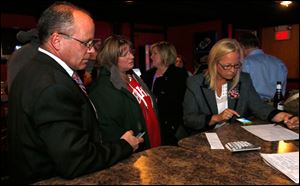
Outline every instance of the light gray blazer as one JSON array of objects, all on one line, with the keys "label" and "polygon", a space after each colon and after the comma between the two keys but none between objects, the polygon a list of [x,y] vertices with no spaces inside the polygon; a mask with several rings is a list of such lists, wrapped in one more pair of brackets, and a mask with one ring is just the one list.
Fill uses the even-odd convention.
[{"label": "light gray blazer", "polygon": [[[199,74],[188,78],[187,83],[187,88],[184,99],[183,106],[183,118],[185,127],[191,129],[193,133],[207,130],[215,126],[207,126],[213,114],[218,114],[217,105],[215,95],[215,91],[211,90],[208,83],[204,78],[203,74]],[[247,117],[252,114],[262,120],[270,120],[279,112],[271,106],[267,104],[262,101],[257,93],[254,88],[250,77],[248,73],[241,72],[239,83],[236,87],[240,94],[238,98],[234,99],[228,97],[228,108],[232,109],[238,112],[241,117]],[[231,87],[231,82],[228,82],[228,87]]]}]

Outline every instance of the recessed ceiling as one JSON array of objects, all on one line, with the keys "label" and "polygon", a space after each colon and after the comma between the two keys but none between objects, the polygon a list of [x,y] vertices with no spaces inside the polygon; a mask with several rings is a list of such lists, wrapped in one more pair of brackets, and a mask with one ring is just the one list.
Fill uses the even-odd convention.
[{"label": "recessed ceiling", "polygon": [[[270,26],[286,24],[299,24],[299,14],[298,16],[299,3],[294,1],[294,3],[288,7],[284,8],[275,1],[246,1],[242,0],[238,1],[228,0],[219,1],[213,0],[178,0],[168,1],[162,0],[158,1],[150,0],[134,0],[130,1],[112,0],[69,0],[73,3],[86,9],[92,13],[93,17],[97,20],[111,21],[116,23],[120,22],[141,23],[161,24],[169,26],[195,23],[217,19],[221,19],[226,23],[230,23],[242,26],[254,27],[261,26]],[[38,17],[44,9],[54,2],[53,0],[25,0],[21,1],[17,0],[5,0],[1,2],[1,11],[5,13],[13,13],[31,15]]]}]

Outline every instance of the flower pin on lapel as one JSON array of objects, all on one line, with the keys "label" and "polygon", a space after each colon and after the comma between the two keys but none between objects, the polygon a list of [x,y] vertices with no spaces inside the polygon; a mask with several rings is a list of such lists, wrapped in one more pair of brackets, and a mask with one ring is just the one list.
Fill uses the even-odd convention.
[{"label": "flower pin on lapel", "polygon": [[231,90],[228,92],[228,97],[232,99],[238,99],[240,95],[239,94],[239,90],[238,92],[237,88],[235,88]]}]

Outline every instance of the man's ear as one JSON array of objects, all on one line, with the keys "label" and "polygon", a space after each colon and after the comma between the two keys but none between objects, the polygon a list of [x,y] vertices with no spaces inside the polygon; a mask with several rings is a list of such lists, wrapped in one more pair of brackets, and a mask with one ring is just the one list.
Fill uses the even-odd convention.
[{"label": "man's ear", "polygon": [[55,31],[52,35],[51,33],[50,40],[49,38],[51,46],[56,50],[60,50],[61,48],[62,43],[62,39],[63,39],[61,35],[56,32]]}]

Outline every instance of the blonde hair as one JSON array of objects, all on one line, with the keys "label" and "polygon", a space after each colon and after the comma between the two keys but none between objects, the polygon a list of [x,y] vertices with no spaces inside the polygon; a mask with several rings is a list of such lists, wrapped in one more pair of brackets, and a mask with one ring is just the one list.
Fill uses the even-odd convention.
[{"label": "blonde hair", "polygon": [[173,45],[168,42],[164,41],[160,41],[160,42],[155,43],[151,45],[151,51],[155,48],[157,48],[158,52],[161,57],[162,63],[163,65],[168,66],[172,64],[175,64],[177,55],[176,49]]},{"label": "blonde hair", "polygon": [[[217,64],[223,56],[224,56],[229,53],[233,52],[237,52],[239,55],[241,61],[243,58],[243,51],[239,43],[235,39],[231,39],[227,38],[225,39],[219,40],[212,48],[209,53],[208,58],[208,69],[205,74],[205,77],[209,84],[210,89],[215,90],[216,90],[217,85],[217,81],[216,81],[218,73],[217,72]],[[240,71],[239,69],[236,75],[233,79],[232,81],[232,85],[229,90],[229,91],[236,87],[239,81],[240,75]]]}]

